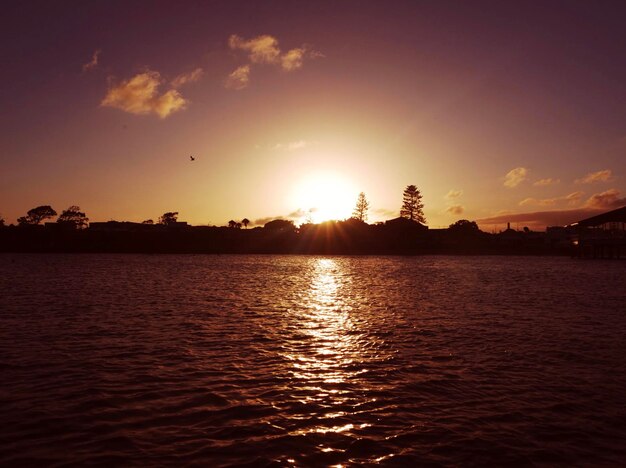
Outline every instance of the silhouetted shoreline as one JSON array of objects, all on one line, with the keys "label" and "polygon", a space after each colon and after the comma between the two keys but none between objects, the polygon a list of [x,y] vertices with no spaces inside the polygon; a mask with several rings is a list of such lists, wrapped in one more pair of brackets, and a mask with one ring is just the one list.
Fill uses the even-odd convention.
[{"label": "silhouetted shoreline", "polygon": [[401,218],[372,225],[354,219],[316,224],[306,224],[297,229],[290,221],[276,220],[261,228],[245,229],[209,226],[190,226],[185,223],[170,225],[150,225],[126,222],[92,223],[87,230],[49,223],[44,226],[11,226],[0,229],[0,252],[164,253],[247,254],[335,254],[358,255],[410,255],[433,254],[460,255],[569,255],[573,253],[569,231],[565,230],[541,232],[508,230],[495,234],[481,232],[474,223],[466,221],[446,229],[429,229],[421,224]]}]

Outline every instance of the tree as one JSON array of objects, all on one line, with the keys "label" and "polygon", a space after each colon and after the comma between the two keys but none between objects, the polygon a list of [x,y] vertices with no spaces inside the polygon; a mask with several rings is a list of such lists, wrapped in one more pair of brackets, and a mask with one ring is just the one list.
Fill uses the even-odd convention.
[{"label": "tree", "polygon": [[360,221],[366,222],[368,217],[369,203],[366,198],[364,192],[360,192],[358,196],[357,202],[352,217]]},{"label": "tree", "polygon": [[236,226],[237,222],[233,220],[230,220],[228,223],[228,227],[234,229]]},{"label": "tree", "polygon": [[151,219],[147,219],[147,220],[142,221],[142,224],[153,225],[154,223],[155,222]]},{"label": "tree", "polygon": [[47,205],[43,205],[32,209],[28,211],[26,216],[18,218],[17,222],[21,225],[36,225],[40,224],[44,220],[50,218],[57,215],[57,213],[51,206]]},{"label": "tree", "polygon": [[85,213],[80,211],[80,206],[73,205],[66,210],[64,210],[58,218],[56,223],[69,224],[74,226],[75,228],[80,229],[86,228],[88,224],[89,218],[86,217]]},{"label": "tree", "polygon": [[480,230],[476,222],[467,220],[465,219],[461,219],[450,225],[448,229],[451,232],[463,234],[469,234],[478,233]]},{"label": "tree", "polygon": [[403,202],[400,214],[401,216],[410,220],[419,222],[423,224],[426,222],[423,211],[423,204],[421,201],[422,195],[415,185],[408,185],[403,193]]},{"label": "tree", "polygon": [[264,225],[264,229],[272,231],[295,231],[295,226],[292,220],[275,219],[275,220],[270,221]]},{"label": "tree", "polygon": [[177,222],[178,212],[165,212],[159,219],[159,224],[162,224],[167,226],[175,224]]},{"label": "tree", "polygon": [[247,229],[248,224],[249,226],[250,220],[246,218],[245,218],[241,221],[241,224]]}]

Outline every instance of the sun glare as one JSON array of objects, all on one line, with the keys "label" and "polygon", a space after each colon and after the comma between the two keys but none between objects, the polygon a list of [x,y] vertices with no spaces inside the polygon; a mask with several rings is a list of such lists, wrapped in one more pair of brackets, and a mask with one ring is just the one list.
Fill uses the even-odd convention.
[{"label": "sun glare", "polygon": [[318,173],[307,176],[297,183],[293,191],[293,199],[297,208],[303,212],[301,222],[311,222],[318,223],[330,220],[342,220],[351,216],[358,194],[356,189],[346,178],[334,173]]}]

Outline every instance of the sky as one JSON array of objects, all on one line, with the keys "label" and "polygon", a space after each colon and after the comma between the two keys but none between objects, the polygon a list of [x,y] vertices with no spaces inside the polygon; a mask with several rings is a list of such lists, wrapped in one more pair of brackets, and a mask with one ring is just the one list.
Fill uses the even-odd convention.
[{"label": "sky", "polygon": [[404,188],[413,183],[422,193],[426,220],[430,228],[445,227],[459,219],[475,220],[486,231],[527,226],[537,229],[574,222],[591,215],[626,205],[626,21],[624,2],[554,1],[531,2],[391,1],[283,1],[241,2],[173,1],[43,2],[13,1],[4,3],[0,36],[0,214],[9,224],[37,205],[52,205],[58,212],[78,204],[92,221],[156,219],[166,211],[179,211],[179,219],[195,225],[221,225],[247,217],[256,226],[275,218],[291,218],[297,223],[350,217],[360,191],[370,201],[369,223],[398,217]]}]

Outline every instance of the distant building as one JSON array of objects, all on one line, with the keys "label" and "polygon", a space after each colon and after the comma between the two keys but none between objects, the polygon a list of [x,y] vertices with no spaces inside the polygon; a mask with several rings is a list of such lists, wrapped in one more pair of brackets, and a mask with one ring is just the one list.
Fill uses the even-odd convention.
[{"label": "distant building", "polygon": [[575,242],[577,246],[577,253],[579,257],[605,258],[620,258],[626,254],[626,206],[621,208],[600,214],[577,222],[568,227],[575,228],[577,235]]}]

